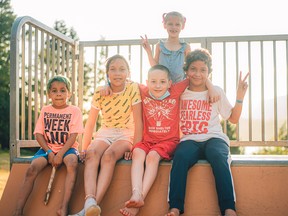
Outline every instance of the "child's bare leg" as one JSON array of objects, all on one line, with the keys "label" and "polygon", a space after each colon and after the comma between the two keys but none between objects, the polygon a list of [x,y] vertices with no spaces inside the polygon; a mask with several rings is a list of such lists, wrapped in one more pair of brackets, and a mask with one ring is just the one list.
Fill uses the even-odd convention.
[{"label": "child's bare leg", "polygon": [[146,163],[145,161],[146,167],[143,179],[143,194],[144,198],[146,197],[152,186],[157,176],[159,165],[159,163],[162,158],[156,151],[153,150],[149,152],[146,158]]},{"label": "child's bare leg", "polygon": [[121,140],[120,140],[111,144],[107,150],[104,153],[101,159],[101,166],[100,170],[97,184],[96,199],[99,204],[102,200],[111,182],[117,160],[121,159],[123,156],[125,152],[130,151],[132,146],[130,142]]},{"label": "child's bare leg", "polygon": [[170,209],[169,213],[164,216],[179,216],[180,214],[180,213],[179,209],[175,208],[171,208],[173,209]]},{"label": "child's bare leg", "polygon": [[99,215],[101,211],[100,207],[97,205],[96,196],[95,198],[96,190],[96,186],[98,179],[98,171],[100,163],[101,158],[103,154],[109,146],[106,142],[102,141],[94,141],[94,142],[90,144],[87,153],[85,161],[84,180],[85,193],[86,195],[85,200],[84,211],[79,212],[81,213],[84,212],[86,216],[87,215],[91,214],[96,212]]},{"label": "child's bare leg", "polygon": [[138,213],[140,209],[138,208],[130,208],[124,207],[126,208],[120,209],[120,213],[124,216],[136,216]]},{"label": "child's bare leg", "polygon": [[65,182],[64,191],[64,195],[61,207],[60,208],[57,212],[58,215],[61,216],[66,216],[68,213],[68,204],[70,200],[73,190],[75,183],[77,170],[78,160],[76,155],[74,154],[69,154],[64,158],[64,162],[66,166],[67,172]]},{"label": "child's bare leg", "polygon": [[232,209],[226,209],[225,212],[225,216],[237,216],[236,212]]},{"label": "child's bare leg", "polygon": [[21,193],[19,193],[18,202],[17,200],[16,208],[13,214],[15,216],[19,216],[23,215],[23,210],[27,200],[33,188],[34,182],[37,176],[40,172],[47,164],[47,160],[43,157],[39,157],[39,158],[33,160],[31,164],[27,170],[23,184],[21,188]]},{"label": "child's bare leg", "polygon": [[126,207],[130,209],[131,208],[138,208],[144,205],[144,199],[142,191],[143,185],[144,164],[146,157],[146,152],[143,150],[139,148],[135,148],[133,151],[132,161],[131,172],[132,191],[132,195],[130,199],[125,204]]},{"label": "child's bare leg", "polygon": [[96,186],[98,174],[98,171],[100,163],[101,158],[105,150],[109,147],[108,144],[102,141],[96,141],[92,143],[91,143],[87,151],[86,155],[84,173],[84,180],[85,194],[87,195],[91,194],[95,196],[96,192]]}]

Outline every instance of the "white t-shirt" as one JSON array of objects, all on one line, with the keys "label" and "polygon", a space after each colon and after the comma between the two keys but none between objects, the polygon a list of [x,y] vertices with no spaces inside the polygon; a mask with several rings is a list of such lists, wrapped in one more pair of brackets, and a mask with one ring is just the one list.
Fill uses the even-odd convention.
[{"label": "white t-shirt", "polygon": [[196,92],[186,89],[181,97],[180,106],[180,128],[183,135],[182,136],[181,141],[189,140],[193,140],[199,142],[205,141],[212,138],[219,138],[225,140],[229,146],[229,139],[226,134],[223,133],[222,127],[220,123],[220,115],[225,121],[230,117],[232,110],[232,106],[228,100],[224,92],[221,88],[216,86],[215,88],[219,93],[221,98],[218,102],[211,104],[207,101],[207,97],[208,91]]}]

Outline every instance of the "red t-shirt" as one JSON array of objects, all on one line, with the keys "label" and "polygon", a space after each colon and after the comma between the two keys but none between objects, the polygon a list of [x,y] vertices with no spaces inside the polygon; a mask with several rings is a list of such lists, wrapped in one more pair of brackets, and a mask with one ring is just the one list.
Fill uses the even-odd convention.
[{"label": "red t-shirt", "polygon": [[143,119],[144,129],[143,138],[144,142],[156,143],[160,141],[170,140],[171,141],[179,142],[180,137],[179,130],[179,111],[180,97],[183,92],[189,84],[189,80],[186,80],[173,84],[169,90],[170,96],[162,100],[156,100],[151,97],[148,90],[148,86],[140,85],[140,90],[142,102],[143,112]]}]

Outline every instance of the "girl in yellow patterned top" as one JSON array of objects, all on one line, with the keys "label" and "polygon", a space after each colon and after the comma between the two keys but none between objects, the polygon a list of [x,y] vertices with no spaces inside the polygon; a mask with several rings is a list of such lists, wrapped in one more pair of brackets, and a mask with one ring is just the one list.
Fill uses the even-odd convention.
[{"label": "girl in yellow patterned top", "polygon": [[[129,82],[125,82],[129,74],[129,66],[125,58],[119,55],[111,56],[107,61],[106,66],[107,76],[109,80],[110,87],[114,93],[110,96],[101,97],[99,91],[101,87],[98,87],[94,95],[88,119],[85,126],[85,130],[82,147],[82,159],[85,159],[84,181],[85,193],[85,200],[84,209],[76,215],[94,216],[100,215],[101,210],[97,203],[100,203],[104,196],[112,179],[114,168],[117,161],[124,156],[125,152],[130,152],[133,145],[141,140],[143,128],[142,123],[142,117],[141,98],[137,83]],[[98,115],[101,110],[102,116],[102,120],[101,127],[92,141],[92,135]],[[101,167],[98,175],[99,166]]]}]

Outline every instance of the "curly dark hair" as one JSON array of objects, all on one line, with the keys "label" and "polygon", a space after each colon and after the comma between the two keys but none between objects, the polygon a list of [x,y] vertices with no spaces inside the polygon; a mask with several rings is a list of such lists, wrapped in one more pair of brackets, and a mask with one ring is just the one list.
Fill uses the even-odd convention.
[{"label": "curly dark hair", "polygon": [[187,56],[186,56],[183,68],[184,71],[187,72],[189,67],[191,63],[200,60],[198,61],[202,61],[207,65],[208,69],[208,71],[209,75],[212,71],[212,57],[210,53],[207,49],[201,48],[191,51]]}]

